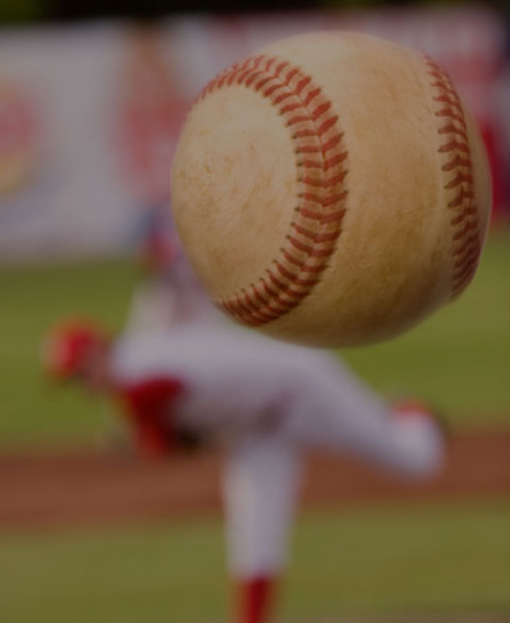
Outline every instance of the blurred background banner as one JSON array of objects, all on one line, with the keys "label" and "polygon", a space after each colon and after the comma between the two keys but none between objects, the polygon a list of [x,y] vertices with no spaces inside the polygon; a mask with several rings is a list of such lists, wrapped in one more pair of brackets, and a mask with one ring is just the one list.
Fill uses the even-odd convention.
[{"label": "blurred background banner", "polygon": [[169,202],[170,168],[181,124],[197,93],[216,72],[270,41],[306,31],[330,29],[350,29],[371,33],[425,52],[445,66],[476,117],[488,150],[494,181],[495,221],[508,214],[509,190],[505,185],[505,174],[510,165],[510,125],[507,118],[510,105],[507,34],[500,16],[488,8],[459,6],[455,7],[330,12],[324,11],[220,17],[206,14],[168,18],[154,25],[135,25],[124,21],[0,31],[0,259],[12,261],[115,255],[129,250],[132,234],[143,214]]}]

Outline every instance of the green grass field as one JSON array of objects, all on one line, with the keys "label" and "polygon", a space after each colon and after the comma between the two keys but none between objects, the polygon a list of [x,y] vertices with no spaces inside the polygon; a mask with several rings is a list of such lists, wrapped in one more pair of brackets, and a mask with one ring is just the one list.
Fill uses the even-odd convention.
[{"label": "green grass field", "polygon": [[[286,581],[281,620],[310,622],[328,617],[358,615],[404,615],[407,622],[413,623],[415,614],[510,613],[510,504],[499,504],[397,508],[304,515],[295,531],[293,565]],[[11,623],[226,623],[227,582],[223,564],[223,549],[219,523],[213,519],[194,524],[177,524],[164,527],[94,532],[85,535],[3,536],[0,540],[2,559],[0,574],[2,620]]]},{"label": "green grass field", "polygon": [[[344,355],[354,368],[379,390],[389,394],[408,392],[424,396],[442,406],[454,422],[460,426],[491,425],[510,419],[510,385],[508,378],[510,357],[510,233],[500,232],[490,238],[475,280],[460,300],[444,309],[408,334],[391,342],[373,347],[346,351]],[[0,444],[47,441],[69,438],[90,438],[102,425],[101,408],[73,390],[62,391],[44,384],[39,370],[38,353],[40,342],[48,326],[64,315],[98,316],[115,329],[122,327],[131,294],[137,278],[132,263],[119,260],[45,267],[5,268],[0,270],[2,289],[0,371]]]}]

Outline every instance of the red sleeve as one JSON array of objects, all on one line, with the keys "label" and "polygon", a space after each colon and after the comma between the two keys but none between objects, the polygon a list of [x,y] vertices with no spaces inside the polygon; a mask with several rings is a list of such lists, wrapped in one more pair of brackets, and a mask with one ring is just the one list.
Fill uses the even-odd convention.
[{"label": "red sleeve", "polygon": [[168,453],[173,446],[172,411],[175,407],[175,402],[178,396],[182,393],[183,385],[180,381],[170,378],[154,378],[136,384],[120,388],[120,394],[126,408],[126,415],[134,431],[137,445],[141,454],[145,456],[161,456]]}]

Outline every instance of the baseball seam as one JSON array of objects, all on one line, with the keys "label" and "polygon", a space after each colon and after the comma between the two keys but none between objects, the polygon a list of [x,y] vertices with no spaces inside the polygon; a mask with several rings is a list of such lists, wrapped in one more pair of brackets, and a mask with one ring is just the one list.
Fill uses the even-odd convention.
[{"label": "baseball seam", "polygon": [[292,132],[298,177],[298,191],[294,217],[278,256],[257,281],[231,295],[216,299],[215,303],[241,323],[252,326],[258,326],[277,319],[298,305],[316,287],[333,252],[342,229],[347,191],[345,184],[347,151],[342,147],[343,134],[338,127],[338,118],[333,112],[331,102],[302,70],[281,59],[259,55],[234,65],[217,76],[202,91],[197,101],[220,89],[238,85],[251,89],[269,100]]},{"label": "baseball seam", "polygon": [[452,253],[453,267],[451,293],[451,299],[456,298],[467,286],[475,274],[482,249],[482,239],[474,186],[473,169],[467,124],[462,103],[446,71],[429,57],[425,57],[430,84],[434,91],[433,99],[436,104],[435,116],[445,122],[437,131],[444,143],[438,149],[443,161],[442,170],[449,177],[443,187],[451,198],[446,205],[452,214],[450,222],[453,229],[452,240]]}]

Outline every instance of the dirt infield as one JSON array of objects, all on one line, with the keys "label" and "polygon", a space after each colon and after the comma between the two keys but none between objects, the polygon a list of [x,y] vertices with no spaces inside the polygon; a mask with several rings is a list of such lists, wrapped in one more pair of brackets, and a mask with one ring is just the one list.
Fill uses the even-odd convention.
[{"label": "dirt infield", "polygon": [[[88,449],[69,449],[52,452],[4,452],[0,457],[0,529],[28,529],[126,522],[218,511],[220,507],[219,482],[222,457],[214,453],[178,458],[159,463],[144,463],[125,457],[108,456]],[[464,434],[453,440],[447,466],[440,476],[425,484],[403,483],[353,462],[324,456],[311,456],[303,496],[305,505],[322,506],[378,500],[402,500],[482,498],[501,498],[510,494],[510,429],[501,431]]]}]

